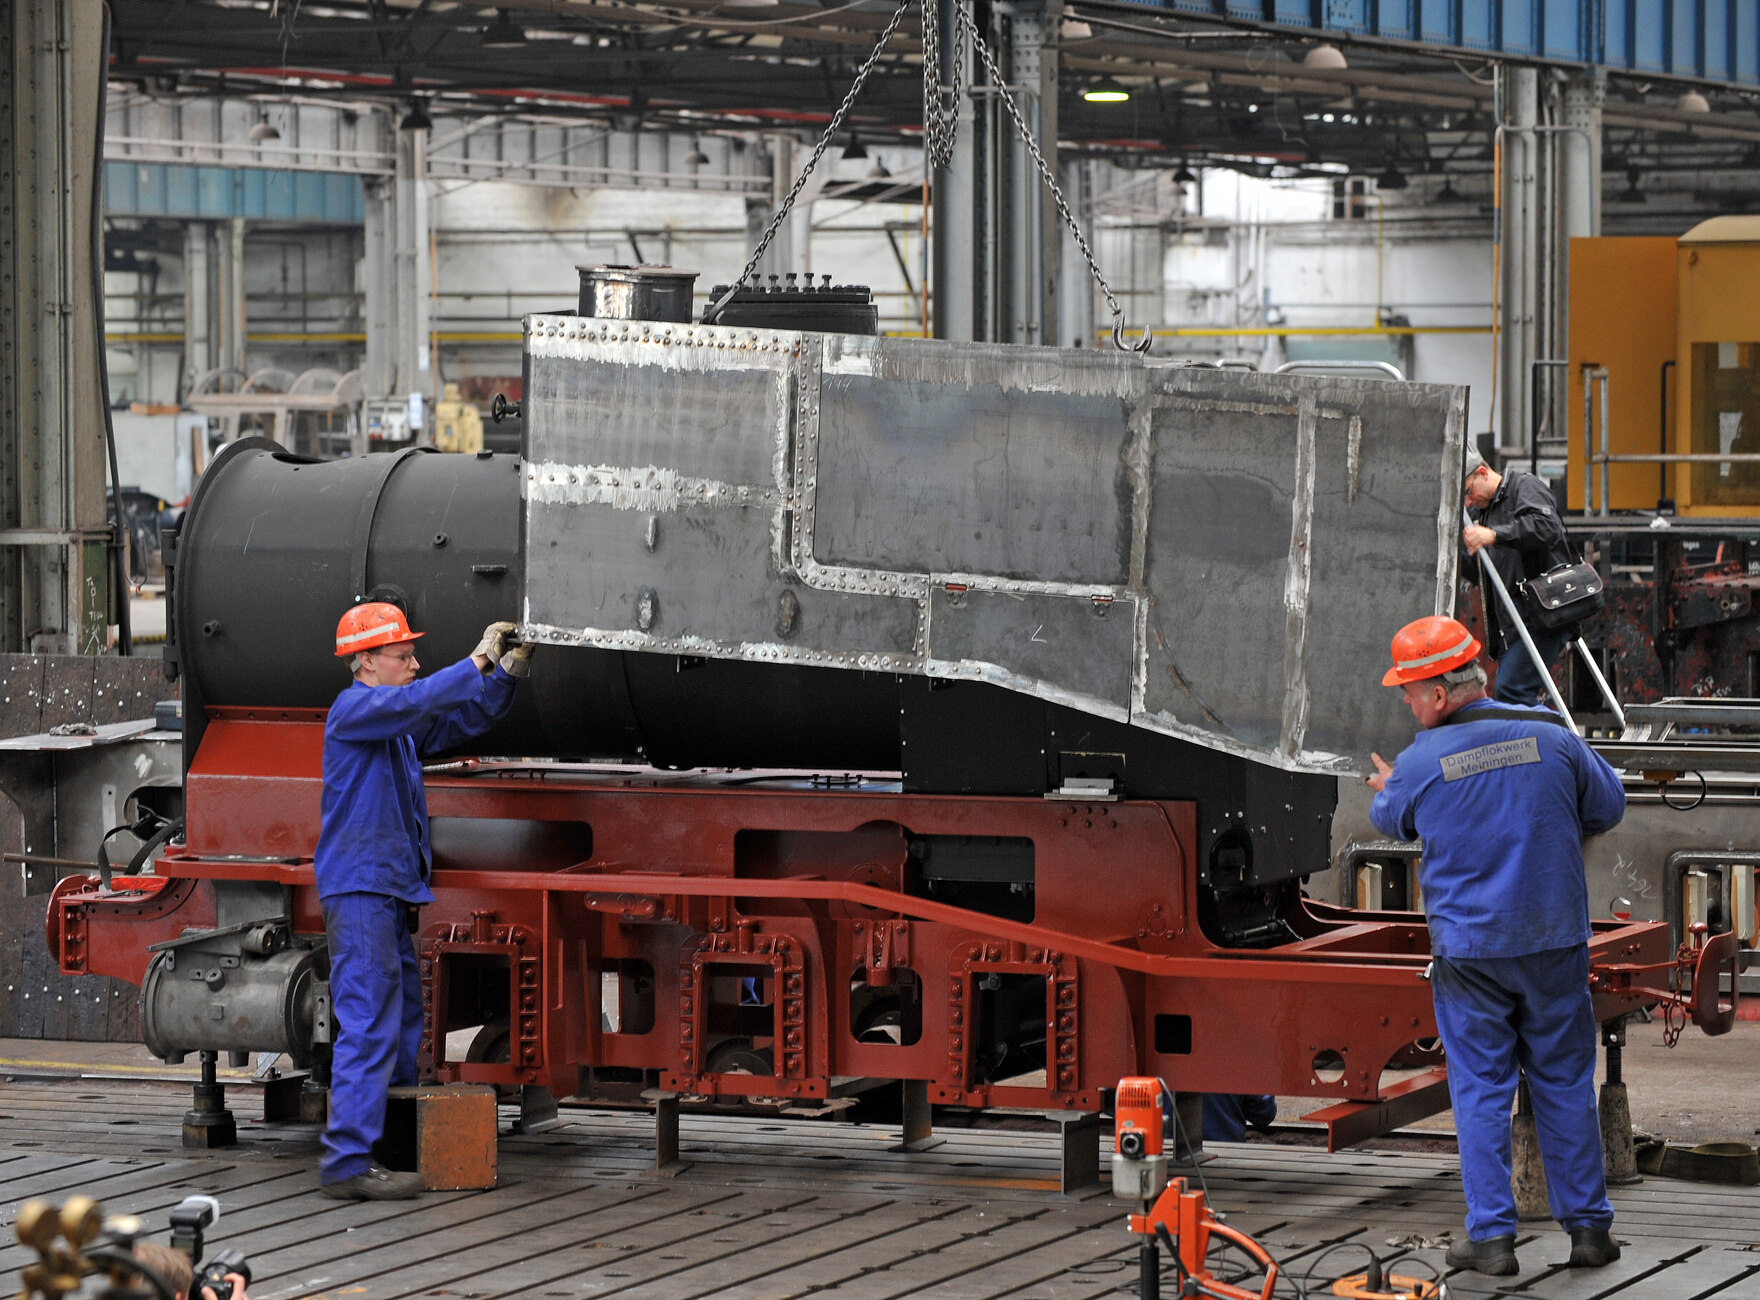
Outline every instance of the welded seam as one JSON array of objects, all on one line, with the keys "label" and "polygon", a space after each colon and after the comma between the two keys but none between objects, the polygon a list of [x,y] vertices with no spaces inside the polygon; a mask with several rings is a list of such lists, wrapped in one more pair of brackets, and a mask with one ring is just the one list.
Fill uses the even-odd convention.
[{"label": "welded seam", "polygon": [[528,464],[525,471],[526,499],[531,503],[547,505],[605,505],[614,509],[644,512],[676,512],[692,507],[735,508],[753,505],[779,505],[783,495],[774,489],[682,475],[669,468],[657,466],[625,467],[602,465],[573,465],[547,461]]},{"label": "welded seam", "polygon": [[1316,433],[1318,420],[1315,400],[1304,395],[1297,418],[1297,451],[1294,484],[1291,500],[1291,538],[1284,589],[1285,629],[1283,727],[1278,749],[1291,760],[1301,753],[1309,720],[1310,701],[1305,662],[1311,588]]},{"label": "welded seam", "polygon": [[1446,616],[1453,613],[1453,601],[1458,573],[1458,555],[1460,533],[1463,525],[1461,505],[1463,497],[1462,460],[1465,437],[1465,389],[1456,388],[1449,406],[1445,424],[1441,463],[1441,481],[1443,488],[1437,519],[1438,566],[1433,613]]}]

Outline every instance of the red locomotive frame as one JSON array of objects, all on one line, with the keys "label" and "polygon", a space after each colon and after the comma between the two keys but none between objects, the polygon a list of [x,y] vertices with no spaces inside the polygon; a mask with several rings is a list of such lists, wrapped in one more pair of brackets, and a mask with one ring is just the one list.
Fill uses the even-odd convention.
[{"label": "red locomotive frame", "polygon": [[[1272,948],[1221,949],[1201,933],[1192,803],[902,794],[892,787],[820,788],[803,775],[776,778],[465,762],[428,774],[426,794],[436,829],[435,903],[425,910],[419,941],[433,1070],[440,1079],[548,1086],[559,1098],[576,1094],[584,1067],[638,1071],[663,1091],[702,1097],[826,1098],[860,1079],[921,1081],[935,1104],[1094,1111],[1121,1076],[1158,1075],[1176,1090],[1319,1096],[1370,1108],[1410,1090],[1382,1091],[1382,1070],[1403,1047],[1435,1034],[1421,916],[1352,912],[1306,900],[1291,922],[1304,937]],[[290,885],[295,933],[323,931],[310,860],[318,833],[323,711],[215,708],[187,780],[187,843],[164,854],[153,877],[119,880],[109,895],[84,876],[61,881],[47,914],[50,945],[64,970],[143,980],[152,944],[216,924],[215,880]],[[1014,921],[910,893],[906,834],[1025,837],[1034,844],[1036,914]],[[988,1078],[974,1046],[991,976],[1045,981],[1044,1084]],[[443,1031],[456,1022],[454,981],[487,962],[506,964],[508,1050],[505,1063],[445,1060]],[[853,994],[912,985],[921,992],[915,1041],[861,1042],[852,1031]],[[1591,953],[1600,968],[1652,966],[1673,956],[1665,924],[1598,922]],[[732,1014],[773,1059],[773,1075],[711,1068],[728,1025],[727,988],[748,990]],[[619,1033],[606,1029],[606,988],[643,963],[652,973],[651,1025],[620,1004]],[[1605,1020],[1632,1007],[1603,980],[1596,1014]],[[1399,1122],[1393,1113],[1354,1130],[1354,1138]],[[442,852],[449,826],[471,841]],[[566,850],[591,838],[587,856],[571,861]]]}]

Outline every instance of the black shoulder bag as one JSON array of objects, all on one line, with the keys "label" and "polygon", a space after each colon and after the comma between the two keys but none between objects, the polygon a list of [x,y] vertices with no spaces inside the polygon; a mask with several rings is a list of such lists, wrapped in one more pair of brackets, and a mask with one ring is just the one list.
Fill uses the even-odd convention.
[{"label": "black shoulder bag", "polygon": [[1579,561],[1558,566],[1519,585],[1524,611],[1529,622],[1549,631],[1556,631],[1573,625],[1601,611],[1605,604],[1603,582],[1594,565]]}]

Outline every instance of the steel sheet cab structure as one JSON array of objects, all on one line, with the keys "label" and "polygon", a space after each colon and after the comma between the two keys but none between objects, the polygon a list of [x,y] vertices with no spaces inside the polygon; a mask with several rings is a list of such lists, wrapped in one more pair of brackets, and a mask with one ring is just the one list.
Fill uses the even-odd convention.
[{"label": "steel sheet cab structure", "polygon": [[[63,968],[152,981],[156,1052],[260,1046],[265,1029],[233,1022],[245,1005],[274,1007],[283,1036],[322,1035],[322,926],[310,863],[318,833],[324,708],[347,681],[328,636],[339,611],[363,596],[403,601],[433,663],[465,655],[484,622],[518,613],[544,647],[515,712],[473,748],[429,765],[435,897],[419,931],[430,1067],[438,1078],[547,1087],[558,1095],[782,1098],[803,1105],[902,1079],[931,1103],[1094,1111],[1120,1076],[1157,1075],[1181,1091],[1306,1094],[1353,1104],[1357,1134],[1447,1102],[1438,1078],[1384,1091],[1382,1072],[1401,1050],[1434,1034],[1421,916],[1347,911],[1303,898],[1300,878],[1325,866],[1336,775],[1410,733],[1375,678],[1390,627],[1445,600],[1452,586],[1463,394],[1456,390],[1156,368],[1130,356],[539,316],[528,321],[525,459],[408,454],[313,464],[269,444],[236,444],[208,470],[173,552],[172,662],[186,699],[186,840],[112,893],[70,877],[51,900],[48,938]],[[1663,926],[1605,924],[1593,946],[1602,965],[1666,962]],[[199,1036],[183,1026],[218,970]],[[447,1035],[475,1028],[471,1051],[448,1055]],[[270,997],[275,971],[307,982]]]}]

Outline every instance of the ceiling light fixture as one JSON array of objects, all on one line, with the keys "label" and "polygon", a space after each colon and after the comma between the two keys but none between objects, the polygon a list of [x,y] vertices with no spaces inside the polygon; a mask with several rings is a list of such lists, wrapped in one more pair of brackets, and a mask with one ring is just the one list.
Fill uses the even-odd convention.
[{"label": "ceiling light fixture", "polygon": [[1396,164],[1390,161],[1385,171],[1378,176],[1376,182],[1378,190],[1391,191],[1405,190],[1409,183],[1407,178],[1398,168]]},{"label": "ceiling light fixture", "polygon": [[694,168],[709,164],[711,160],[707,154],[702,151],[699,140],[693,138],[690,152],[686,154],[683,160],[684,165]]},{"label": "ceiling light fixture", "polygon": [[1444,184],[1433,197],[1432,201],[1436,203],[1455,203],[1463,201],[1463,197],[1452,185],[1452,181],[1445,178]]},{"label": "ceiling light fixture", "polygon": [[1093,30],[1089,23],[1079,18],[1071,17],[1064,17],[1060,25],[1060,36],[1062,40],[1069,41],[1087,39],[1093,37]]},{"label": "ceiling light fixture", "polygon": [[871,165],[865,173],[867,179],[874,180],[890,179],[891,173],[880,156],[876,155]]},{"label": "ceiling light fixture", "polygon": [[844,161],[865,160],[869,157],[866,149],[857,138],[852,136],[842,152],[841,157]]},{"label": "ceiling light fixture", "polygon": [[251,127],[248,134],[251,142],[257,144],[279,140],[281,136],[277,128],[269,122],[265,114]]},{"label": "ceiling light fixture", "polygon": [[1678,113],[1707,114],[1711,112],[1711,107],[1707,98],[1700,92],[1693,90],[1688,90],[1680,95],[1676,101],[1675,108]]},{"label": "ceiling light fixture", "polygon": [[526,32],[511,20],[506,9],[498,9],[496,19],[482,31],[481,44],[484,48],[495,49],[521,48],[527,44]]},{"label": "ceiling light fixture", "polygon": [[757,9],[774,7],[779,4],[781,0],[723,0],[725,8],[734,9]]},{"label": "ceiling light fixture", "polygon": [[1183,162],[1172,178],[1175,184],[1186,185],[1198,183],[1199,177]]},{"label": "ceiling light fixture", "polygon": [[1304,68],[1316,70],[1345,70],[1348,65],[1344,53],[1337,47],[1329,43],[1323,43],[1310,48],[1304,55],[1302,61]]},{"label": "ceiling light fixture", "polygon": [[1646,197],[1639,187],[1640,169],[1634,165],[1627,168],[1628,187],[1620,196],[1622,201],[1634,203],[1646,203]]},{"label": "ceiling light fixture", "polygon": [[1117,103],[1128,102],[1132,93],[1125,85],[1114,78],[1107,76],[1093,83],[1083,90],[1082,96],[1085,101],[1091,103]]},{"label": "ceiling light fixture", "polygon": [[429,116],[422,101],[414,99],[409,110],[400,123],[399,130],[404,131],[432,131],[433,121]]}]

